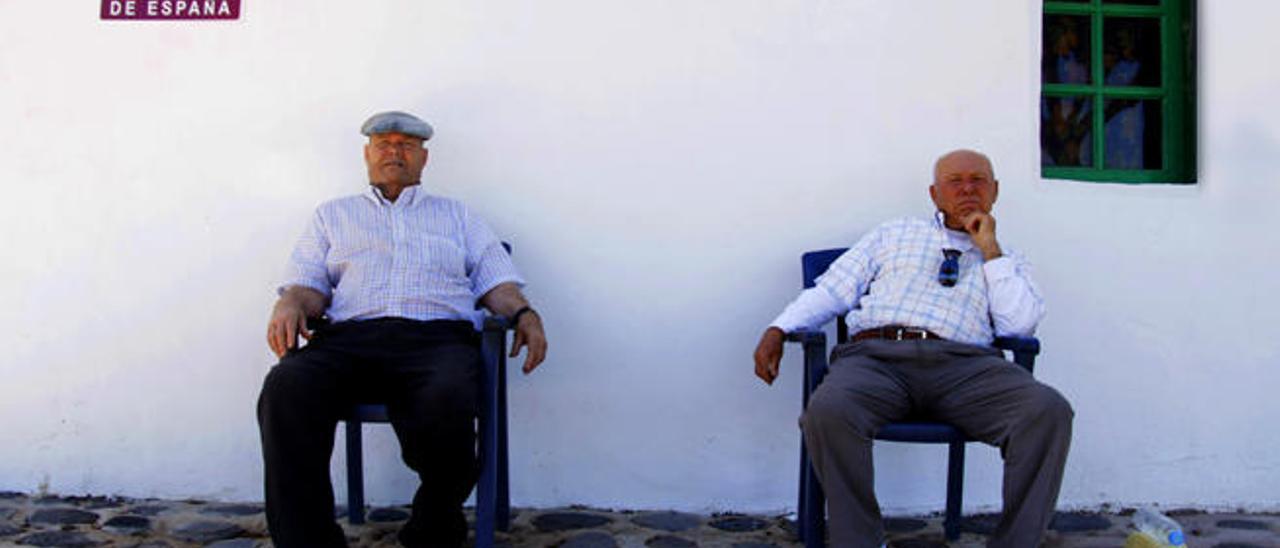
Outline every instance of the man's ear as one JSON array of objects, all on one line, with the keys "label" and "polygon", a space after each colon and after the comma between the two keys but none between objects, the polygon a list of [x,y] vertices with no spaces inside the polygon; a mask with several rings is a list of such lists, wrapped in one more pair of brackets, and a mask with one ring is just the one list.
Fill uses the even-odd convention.
[{"label": "man's ear", "polygon": [[937,195],[937,190],[935,184],[931,184],[928,188],[930,197],[936,207],[940,209],[939,201]]},{"label": "man's ear", "polygon": [[994,205],[998,198],[999,192],[999,181],[994,179],[993,180],[992,206]]}]

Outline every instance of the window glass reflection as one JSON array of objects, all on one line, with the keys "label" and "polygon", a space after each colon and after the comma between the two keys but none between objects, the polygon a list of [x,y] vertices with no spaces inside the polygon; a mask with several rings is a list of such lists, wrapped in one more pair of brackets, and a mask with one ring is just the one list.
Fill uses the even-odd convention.
[{"label": "window glass reflection", "polygon": [[1090,83],[1090,20],[1088,16],[1065,15],[1045,15],[1043,22],[1043,38],[1042,83],[1083,84]]},{"label": "window glass reflection", "polygon": [[1160,100],[1129,100],[1113,99],[1104,101],[1105,108],[1104,159],[1106,168],[1123,169],[1158,169],[1162,168]]},{"label": "window glass reflection", "polygon": [[1043,97],[1041,103],[1041,130],[1042,166],[1092,166],[1092,101],[1084,96],[1070,96],[1068,97]]},{"label": "window glass reflection", "polygon": [[1104,20],[1104,50],[1103,55],[1104,83],[1109,86],[1144,86],[1157,87],[1161,85],[1160,68],[1160,28],[1158,18],[1138,18],[1112,17]]}]

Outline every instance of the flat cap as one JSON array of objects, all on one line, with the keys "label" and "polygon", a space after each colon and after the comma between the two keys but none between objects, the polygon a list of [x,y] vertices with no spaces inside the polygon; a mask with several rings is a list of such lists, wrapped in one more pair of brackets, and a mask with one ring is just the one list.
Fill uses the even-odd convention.
[{"label": "flat cap", "polygon": [[400,133],[420,138],[425,141],[430,139],[433,134],[433,128],[428,123],[409,113],[398,111],[388,111],[375,114],[365,121],[361,128],[361,133],[366,136],[388,133]]}]

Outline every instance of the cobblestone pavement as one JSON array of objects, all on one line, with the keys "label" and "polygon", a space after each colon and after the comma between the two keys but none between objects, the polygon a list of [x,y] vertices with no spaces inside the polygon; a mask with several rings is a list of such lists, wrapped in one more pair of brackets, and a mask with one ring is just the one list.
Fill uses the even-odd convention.
[{"label": "cobblestone pavement", "polygon": [[[0,546],[172,548],[204,546],[219,548],[269,548],[261,505],[129,499],[110,497],[76,497],[36,496],[0,491]],[[797,547],[793,525],[786,516],[723,514],[708,516],[666,511],[652,512],[615,511],[575,507],[558,509],[516,510],[510,532],[499,534],[500,545],[515,547],[609,548],[637,547],[658,548],[736,548]],[[1280,515],[1173,511],[1172,515],[1185,527],[1191,548],[1280,548]],[[1045,546],[1053,548],[1113,548],[1122,546],[1127,533],[1128,511],[1058,513]],[[981,548],[996,519],[989,514],[968,517],[960,541],[944,543],[939,516],[896,517],[885,520],[892,546],[900,548]],[[395,532],[409,514],[405,507],[371,508],[366,525],[352,526],[340,517],[353,547],[396,547]]]}]

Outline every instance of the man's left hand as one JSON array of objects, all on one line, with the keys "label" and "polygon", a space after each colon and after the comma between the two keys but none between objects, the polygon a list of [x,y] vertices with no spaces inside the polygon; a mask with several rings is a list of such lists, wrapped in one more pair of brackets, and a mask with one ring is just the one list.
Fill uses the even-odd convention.
[{"label": "man's left hand", "polygon": [[526,358],[522,369],[525,374],[532,372],[546,357],[547,343],[540,316],[531,307],[524,314],[517,314],[522,309],[530,306],[517,284],[509,282],[499,284],[481,297],[480,303],[495,314],[508,317],[519,316],[515,325],[511,326],[515,332],[509,357],[515,358],[522,348],[527,348]]},{"label": "man's left hand", "polygon": [[995,236],[996,220],[989,214],[978,210],[965,216],[962,222],[964,228],[984,255],[984,260],[988,261],[1002,256],[1002,251]]},{"label": "man's left hand", "polygon": [[522,348],[527,347],[526,359],[522,368],[523,373],[528,374],[534,370],[545,358],[547,349],[547,342],[540,317],[536,311],[531,311],[520,315],[518,324],[514,326],[515,333],[509,357],[515,358]]}]

